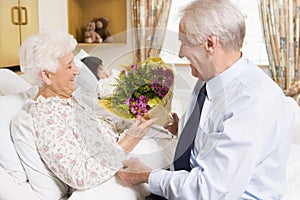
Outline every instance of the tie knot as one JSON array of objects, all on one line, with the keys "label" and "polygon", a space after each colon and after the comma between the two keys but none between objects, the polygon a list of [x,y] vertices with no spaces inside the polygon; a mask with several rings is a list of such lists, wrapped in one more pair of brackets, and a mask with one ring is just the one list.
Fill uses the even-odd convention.
[{"label": "tie knot", "polygon": [[207,95],[206,87],[206,83],[201,87],[200,92],[201,93]]}]

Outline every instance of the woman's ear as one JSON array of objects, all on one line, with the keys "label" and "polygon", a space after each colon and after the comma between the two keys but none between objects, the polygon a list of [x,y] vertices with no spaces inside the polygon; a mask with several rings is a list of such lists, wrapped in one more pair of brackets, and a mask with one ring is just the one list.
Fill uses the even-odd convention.
[{"label": "woman's ear", "polygon": [[219,38],[216,36],[212,35],[208,37],[207,40],[205,48],[206,48],[207,53],[211,55],[213,54],[216,47],[219,41]]},{"label": "woman's ear", "polygon": [[47,85],[50,85],[51,84],[51,80],[50,77],[51,79],[51,74],[46,70],[42,70],[38,72],[38,74],[40,78],[42,81],[43,82]]}]

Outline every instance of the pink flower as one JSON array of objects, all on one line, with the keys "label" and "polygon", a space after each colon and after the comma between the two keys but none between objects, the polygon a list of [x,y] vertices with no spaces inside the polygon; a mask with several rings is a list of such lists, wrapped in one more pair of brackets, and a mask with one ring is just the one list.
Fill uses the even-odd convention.
[{"label": "pink flower", "polygon": [[61,154],[57,154],[56,157],[56,159],[59,160],[63,158],[64,157],[63,154],[59,153]]},{"label": "pink flower", "polygon": [[55,173],[57,170],[52,166],[51,165],[50,170]]},{"label": "pink flower", "polygon": [[84,181],[80,180],[82,181],[79,181],[76,183],[80,186],[84,186]]},{"label": "pink flower", "polygon": [[95,147],[99,147],[100,145],[98,141],[95,141],[94,145]]},{"label": "pink flower", "polygon": [[50,125],[54,124],[54,120],[53,119],[49,119],[47,122],[48,125]]},{"label": "pink flower", "polygon": [[43,151],[44,153],[48,152],[49,148],[48,146],[47,146],[43,148]]},{"label": "pink flower", "polygon": [[136,64],[132,64],[131,67],[132,69],[136,70],[137,66]]},{"label": "pink flower", "polygon": [[78,133],[74,133],[75,138],[78,139],[79,138],[79,134]]}]

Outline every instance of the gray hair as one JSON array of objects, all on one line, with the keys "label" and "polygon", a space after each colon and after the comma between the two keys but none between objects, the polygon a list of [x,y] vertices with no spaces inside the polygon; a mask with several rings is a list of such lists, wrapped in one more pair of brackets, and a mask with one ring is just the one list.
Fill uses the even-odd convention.
[{"label": "gray hair", "polygon": [[28,75],[32,80],[34,84],[41,85],[42,83],[38,75],[39,71],[43,70],[47,70],[51,72],[55,73],[59,65],[58,60],[75,49],[77,42],[72,35],[64,32],[52,31],[44,31],[46,32],[41,32],[31,36],[25,40],[21,46],[19,51],[20,63],[21,71]]},{"label": "gray hair", "polygon": [[235,6],[230,0],[195,0],[182,11],[183,16],[180,23],[182,27],[186,34],[187,40],[191,43],[195,45],[199,45],[210,36],[214,35],[220,38],[220,42],[224,49],[231,50],[240,50],[242,46],[245,35],[245,19],[243,15]]}]

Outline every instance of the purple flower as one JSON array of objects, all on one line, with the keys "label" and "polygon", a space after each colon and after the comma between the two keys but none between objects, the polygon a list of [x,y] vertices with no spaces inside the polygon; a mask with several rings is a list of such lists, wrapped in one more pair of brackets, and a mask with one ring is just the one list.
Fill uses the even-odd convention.
[{"label": "purple flower", "polygon": [[164,77],[166,75],[166,71],[162,68],[157,68],[155,74],[159,77]]},{"label": "purple flower", "polygon": [[136,102],[134,98],[130,97],[131,98],[127,98],[125,103],[127,104],[125,105],[131,106],[136,104]]},{"label": "purple flower", "polygon": [[119,77],[121,78],[126,74],[126,70],[124,69],[120,72]]},{"label": "purple flower", "polygon": [[139,106],[137,105],[131,105],[130,108],[131,111],[136,117],[139,113]]},{"label": "purple flower", "polygon": [[164,86],[169,87],[167,88],[171,88],[171,87],[173,84],[174,78],[169,76],[170,77],[166,77],[164,84]]},{"label": "purple flower", "polygon": [[156,78],[154,79],[153,79],[151,84],[151,88],[157,91],[159,91],[159,90],[162,86],[162,82]]},{"label": "purple flower", "polygon": [[146,107],[148,103],[149,100],[146,96],[142,95],[139,97],[139,105],[142,107]]},{"label": "purple flower", "polygon": [[136,64],[132,64],[131,67],[133,70],[136,70],[137,66]]},{"label": "purple flower", "polygon": [[166,69],[165,74],[166,77],[172,77],[174,80],[174,75],[172,71],[170,69]]},{"label": "purple flower", "polygon": [[159,91],[158,90],[158,95],[162,98],[168,93],[169,89],[168,87],[161,87]]},{"label": "purple flower", "polygon": [[135,100],[133,97],[127,98],[126,103],[126,105],[128,105],[131,112],[135,117],[140,116],[142,116],[149,111],[150,107],[149,108],[148,104],[149,99],[146,97],[147,96],[141,95],[138,100]]}]

